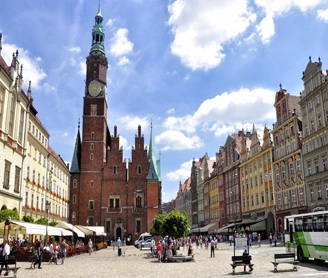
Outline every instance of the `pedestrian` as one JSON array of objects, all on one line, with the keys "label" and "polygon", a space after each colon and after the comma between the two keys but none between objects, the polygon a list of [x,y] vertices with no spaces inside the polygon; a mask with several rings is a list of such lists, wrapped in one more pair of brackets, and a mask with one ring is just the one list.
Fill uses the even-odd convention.
[{"label": "pedestrian", "polygon": [[91,238],[90,238],[88,242],[88,248],[89,254],[90,256],[93,250],[92,248],[93,246],[92,247],[93,244]]},{"label": "pedestrian", "polygon": [[53,254],[53,258],[54,264],[56,264],[57,266],[58,253],[57,249],[55,249]]},{"label": "pedestrian", "polygon": [[64,238],[61,244],[60,243],[61,258],[61,264],[65,264],[64,263],[66,256],[66,245],[67,247],[66,241]]},{"label": "pedestrian", "polygon": [[277,243],[277,238],[276,233],[273,238],[274,243],[274,247],[278,246],[276,245]]},{"label": "pedestrian", "polygon": [[194,251],[192,245],[190,244],[188,248],[188,256],[191,256],[193,260],[194,258]]},{"label": "pedestrian", "polygon": [[258,242],[258,247],[261,247],[261,234],[258,234],[258,238],[257,236]]},{"label": "pedestrian", "polygon": [[273,239],[272,234],[271,232],[269,236],[269,241],[270,247],[272,247],[272,243]]},{"label": "pedestrian", "polygon": [[157,246],[157,250],[158,262],[161,263],[162,255],[162,244],[160,239],[159,242]]},{"label": "pedestrian", "polygon": [[210,242],[211,246],[211,259],[213,255],[213,259],[215,256],[215,250],[214,252],[215,248],[215,241],[213,237],[211,240],[211,244]]},{"label": "pedestrian", "polygon": [[155,242],[154,238],[152,238],[151,243],[151,253],[153,253],[153,251],[155,248],[156,243]]},{"label": "pedestrian", "polygon": [[[10,241],[6,240],[5,239],[4,244],[2,251],[2,258],[6,261],[8,260],[10,253],[10,249],[9,242]],[[8,263],[7,265],[5,261],[1,266],[0,272],[0,276],[3,268],[4,266],[6,270],[6,274],[5,272],[4,276],[8,276],[9,272],[8,271]]]},{"label": "pedestrian", "polygon": [[34,269],[37,263],[38,265],[38,269],[42,269],[41,264],[42,264],[43,256],[43,241],[42,239],[39,241],[37,241],[35,249],[36,249],[35,251],[37,255],[37,259],[34,263]]},{"label": "pedestrian", "polygon": [[53,260],[54,251],[53,244],[54,243],[50,242],[49,247],[49,255],[50,257],[49,264],[51,264]]},{"label": "pedestrian", "polygon": [[117,247],[120,248],[121,242],[120,237],[118,237],[117,243]]}]

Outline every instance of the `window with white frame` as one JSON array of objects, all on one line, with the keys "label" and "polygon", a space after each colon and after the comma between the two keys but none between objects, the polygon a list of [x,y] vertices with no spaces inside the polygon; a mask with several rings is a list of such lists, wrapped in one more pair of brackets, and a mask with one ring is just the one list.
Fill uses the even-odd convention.
[{"label": "window with white frame", "polygon": [[310,192],[311,201],[314,201],[314,189],[312,188],[311,187]]},{"label": "window with white frame", "polygon": [[281,194],[279,192],[278,197],[278,204],[280,207],[281,203]]},{"label": "window with white frame", "polygon": [[295,203],[296,201],[296,190],[292,190],[292,202]]},{"label": "window with white frame", "polygon": [[318,186],[317,189],[317,193],[318,199],[322,199],[322,195],[321,186]]},{"label": "window with white frame", "polygon": [[323,162],[323,166],[324,170],[327,170],[327,158],[323,158],[322,160]]},{"label": "window with white frame", "polygon": [[285,167],[284,165],[281,169],[282,177],[283,179],[285,176]]},{"label": "window with white frame", "polygon": [[282,193],[284,194],[284,204],[287,205],[288,203],[288,201],[287,192]]},{"label": "window with white frame", "polygon": [[311,175],[312,173],[311,162],[308,162],[307,165],[308,171],[308,175]]},{"label": "window with white frame", "polygon": [[297,172],[301,172],[301,161],[299,160],[297,160],[296,163]]},{"label": "window with white frame", "polygon": [[304,193],[303,188],[300,188],[299,191],[300,200],[303,201],[304,199]]}]

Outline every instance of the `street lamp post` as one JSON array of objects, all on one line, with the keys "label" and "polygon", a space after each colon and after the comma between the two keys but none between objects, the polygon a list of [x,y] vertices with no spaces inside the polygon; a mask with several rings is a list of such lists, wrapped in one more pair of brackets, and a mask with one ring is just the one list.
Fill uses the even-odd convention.
[{"label": "street lamp post", "polygon": [[45,205],[47,214],[46,229],[46,237],[45,242],[47,241],[48,233],[48,226],[49,216],[49,212],[51,204],[48,200],[47,200]]}]

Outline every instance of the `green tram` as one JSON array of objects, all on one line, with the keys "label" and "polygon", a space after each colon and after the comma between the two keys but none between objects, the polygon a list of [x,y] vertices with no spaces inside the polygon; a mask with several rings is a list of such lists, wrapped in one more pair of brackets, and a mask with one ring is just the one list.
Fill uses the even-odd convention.
[{"label": "green tram", "polygon": [[308,260],[310,258],[318,260],[327,261],[328,259],[328,211],[319,211],[315,212],[295,215],[286,216],[284,220],[285,222],[285,247],[287,253],[296,253],[298,260],[303,262]]}]

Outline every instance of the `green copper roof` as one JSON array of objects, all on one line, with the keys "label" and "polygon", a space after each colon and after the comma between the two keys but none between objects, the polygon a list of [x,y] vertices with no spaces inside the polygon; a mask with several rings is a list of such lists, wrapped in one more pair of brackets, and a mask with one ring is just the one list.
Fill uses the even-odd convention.
[{"label": "green copper roof", "polygon": [[76,141],[73,155],[72,162],[70,170],[71,173],[79,173],[80,171],[80,166],[81,148],[81,140],[79,126],[78,127],[78,132],[76,137]]},{"label": "green copper roof", "polygon": [[100,2],[99,0],[98,11],[98,12],[96,16],[95,17],[95,25],[93,26],[92,33],[92,43],[90,51],[90,53],[94,51],[99,51],[105,54],[104,42],[105,38],[105,34],[104,29],[102,25],[103,18],[101,14],[101,11]]},{"label": "green copper roof", "polygon": [[146,179],[156,179],[160,181],[161,180],[160,173],[160,164],[159,160],[156,159],[156,156],[154,148],[154,142],[152,132],[152,125],[151,123],[151,128],[150,141],[148,155],[148,159],[150,163],[150,167]]}]

